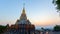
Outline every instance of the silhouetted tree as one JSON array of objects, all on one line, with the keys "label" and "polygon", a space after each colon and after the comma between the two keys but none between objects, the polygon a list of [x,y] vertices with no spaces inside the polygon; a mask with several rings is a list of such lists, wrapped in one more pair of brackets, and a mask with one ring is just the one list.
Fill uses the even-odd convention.
[{"label": "silhouetted tree", "polygon": [[54,31],[60,31],[60,25],[56,25],[54,28]]},{"label": "silhouetted tree", "polygon": [[58,13],[60,13],[60,0],[53,0],[53,3],[56,7]]},{"label": "silhouetted tree", "polygon": [[6,28],[6,26],[4,26],[0,25],[0,34],[3,33]]}]

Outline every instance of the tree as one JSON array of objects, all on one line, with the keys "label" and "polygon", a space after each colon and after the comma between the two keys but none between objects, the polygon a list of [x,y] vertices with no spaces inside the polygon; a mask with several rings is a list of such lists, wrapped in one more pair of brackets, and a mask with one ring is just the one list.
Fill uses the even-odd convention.
[{"label": "tree", "polygon": [[53,3],[56,7],[57,11],[59,14],[60,16],[60,0],[53,0]]},{"label": "tree", "polygon": [[0,34],[4,32],[4,30],[8,27],[0,25]]},{"label": "tree", "polygon": [[56,25],[54,28],[54,31],[60,31],[60,25]]}]

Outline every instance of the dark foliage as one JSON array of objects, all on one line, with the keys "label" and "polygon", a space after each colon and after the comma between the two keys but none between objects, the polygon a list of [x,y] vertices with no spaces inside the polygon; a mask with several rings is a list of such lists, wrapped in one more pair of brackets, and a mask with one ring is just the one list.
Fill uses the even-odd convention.
[{"label": "dark foliage", "polygon": [[3,33],[6,28],[6,26],[4,26],[0,25],[0,34]]},{"label": "dark foliage", "polygon": [[53,3],[56,7],[57,11],[59,14],[60,17],[60,0],[53,0]]},{"label": "dark foliage", "polygon": [[60,0],[53,0],[53,4],[55,5],[57,10],[60,11]]},{"label": "dark foliage", "polygon": [[54,31],[60,31],[60,25],[56,25],[54,28]]}]

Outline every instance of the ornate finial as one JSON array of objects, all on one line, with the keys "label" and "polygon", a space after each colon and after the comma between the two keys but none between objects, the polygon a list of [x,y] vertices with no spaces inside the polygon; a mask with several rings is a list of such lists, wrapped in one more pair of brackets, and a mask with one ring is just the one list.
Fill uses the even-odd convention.
[{"label": "ornate finial", "polygon": [[23,8],[25,8],[25,3],[23,3]]},{"label": "ornate finial", "polygon": [[25,1],[23,0],[23,8],[25,8]]}]

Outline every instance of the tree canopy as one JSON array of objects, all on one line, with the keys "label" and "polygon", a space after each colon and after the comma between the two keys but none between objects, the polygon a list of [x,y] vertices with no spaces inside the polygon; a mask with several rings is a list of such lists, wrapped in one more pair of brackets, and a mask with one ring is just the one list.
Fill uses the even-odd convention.
[{"label": "tree canopy", "polygon": [[56,25],[54,28],[54,31],[60,31],[60,25]]},{"label": "tree canopy", "polygon": [[53,0],[53,3],[56,7],[58,13],[60,13],[60,0]]}]

